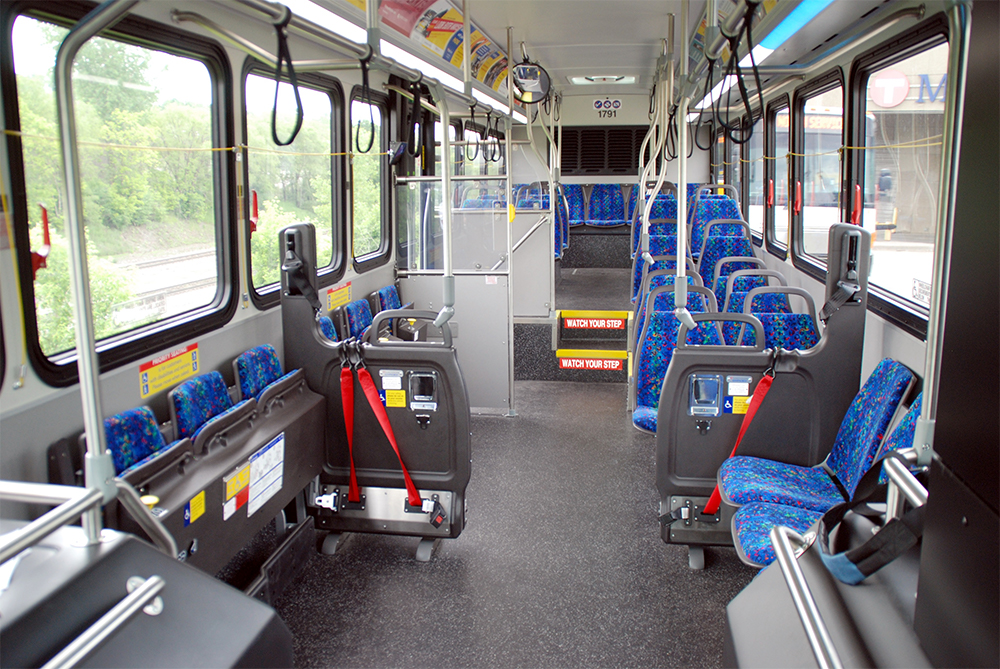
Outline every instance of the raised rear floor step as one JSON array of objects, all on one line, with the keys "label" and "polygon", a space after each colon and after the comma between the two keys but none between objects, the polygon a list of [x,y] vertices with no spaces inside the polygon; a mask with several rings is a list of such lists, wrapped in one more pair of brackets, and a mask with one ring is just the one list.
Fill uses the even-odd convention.
[{"label": "raised rear floor step", "polygon": [[607,310],[565,310],[556,313],[555,324],[525,323],[515,324],[515,380],[554,380],[596,382],[626,382],[631,368],[627,346],[628,336],[631,330],[631,315],[629,311]]},{"label": "raised rear floor step", "polygon": [[627,311],[592,310],[563,310],[559,312],[560,332],[560,345],[572,341],[615,341],[626,342],[631,312]]}]

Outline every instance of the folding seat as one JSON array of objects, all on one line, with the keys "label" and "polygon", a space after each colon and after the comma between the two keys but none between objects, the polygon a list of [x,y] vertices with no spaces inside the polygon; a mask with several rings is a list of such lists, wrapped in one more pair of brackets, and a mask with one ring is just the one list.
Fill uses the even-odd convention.
[{"label": "folding seat", "polygon": [[[677,342],[680,323],[672,311],[656,311],[651,309],[647,312],[636,356],[636,407],[633,413],[633,425],[641,430],[655,433],[661,387]],[[686,339],[687,343],[697,345],[722,345],[721,332],[716,322],[703,322],[689,332]],[[716,311],[715,299],[707,289],[691,286],[687,289],[689,293],[688,310],[696,312]],[[652,290],[648,298],[654,305],[659,295],[666,294],[672,298],[673,285]]]},{"label": "folding seat", "polygon": [[781,504],[822,512],[836,504],[850,498],[862,475],[869,469],[877,454],[893,418],[915,379],[910,370],[896,361],[885,359],[880,362],[852,402],[842,422],[829,455],[823,462],[813,467],[795,465],[749,456],[738,456],[727,459],[719,470],[718,479],[720,493],[725,503],[736,506],[757,502]]},{"label": "folding seat", "polygon": [[566,184],[563,186],[568,208],[568,219],[570,227],[576,226],[584,224],[586,218],[584,193],[583,186],[579,184]]},{"label": "folding seat", "polygon": [[620,184],[599,183],[592,187],[588,201],[587,218],[585,222],[588,226],[607,227],[625,225],[629,222],[625,218],[625,205]]},{"label": "folding seat", "polygon": [[[803,535],[829,508],[822,510],[808,509],[790,505],[767,502],[752,502],[738,508],[732,519],[732,533],[737,553],[743,561],[751,565],[763,567],[774,561],[775,557],[770,539],[770,530],[777,525],[786,526]],[[879,453],[879,457],[894,451],[912,447],[917,419],[921,412],[922,392],[914,400],[904,418],[886,440]],[[884,470],[880,476],[880,482],[884,483],[887,477]]]},{"label": "folding seat", "polygon": [[195,454],[201,454],[209,440],[232,425],[254,412],[256,408],[256,401],[252,396],[234,404],[221,374],[217,370],[189,380],[171,390],[168,396],[171,418],[177,438],[190,438],[194,444]]},{"label": "folding seat", "polygon": [[152,410],[146,405],[119,413],[104,420],[104,424],[108,449],[111,453],[116,475],[123,477],[169,452],[175,451],[185,443],[189,448],[191,443],[184,440],[177,440],[168,445],[159,428]]},{"label": "folding seat", "polygon": [[327,338],[335,342],[339,341],[335,327],[331,318],[327,316],[322,316],[318,320],[322,334]]},{"label": "folding seat", "polygon": [[269,413],[278,398],[304,380],[304,373],[299,368],[282,375],[282,368],[274,347],[267,343],[244,352],[233,361],[234,374],[237,380],[237,388],[240,393],[240,399],[254,397],[260,411],[265,414]]},{"label": "folding seat", "polygon": [[341,316],[342,320],[341,325],[341,331],[345,333],[345,338],[356,338],[360,339],[365,333],[371,324],[373,319],[370,306],[367,300],[359,299],[346,304],[342,308]]}]

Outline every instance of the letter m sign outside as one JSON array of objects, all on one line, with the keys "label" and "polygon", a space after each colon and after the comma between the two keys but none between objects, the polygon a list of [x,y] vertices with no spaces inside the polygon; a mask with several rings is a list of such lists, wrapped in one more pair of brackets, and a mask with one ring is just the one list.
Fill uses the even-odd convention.
[{"label": "letter m sign outside", "polygon": [[[947,81],[947,74],[944,74],[936,88],[932,88],[928,74],[921,74],[920,79],[919,96],[915,103],[921,104],[928,102],[935,102],[940,94],[942,94],[942,102],[945,100],[942,91]],[[926,101],[924,95],[925,89],[927,93],[928,98]]]}]

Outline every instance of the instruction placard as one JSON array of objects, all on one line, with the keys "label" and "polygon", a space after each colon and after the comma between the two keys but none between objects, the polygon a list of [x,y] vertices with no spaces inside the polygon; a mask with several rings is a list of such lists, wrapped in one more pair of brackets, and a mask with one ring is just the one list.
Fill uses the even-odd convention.
[{"label": "instruction placard", "polygon": [[198,351],[198,343],[193,343],[182,349],[178,349],[141,364],[139,370],[140,396],[144,398],[176,385],[182,381],[196,374],[199,368]]},{"label": "instruction placard", "polygon": [[748,409],[751,396],[725,396],[723,405],[724,413],[737,414],[746,414]]},{"label": "instruction placard", "polygon": [[224,496],[223,519],[228,520],[239,509],[247,504],[249,497],[250,467],[249,461],[245,463],[224,477],[225,492]]},{"label": "instruction placard", "polygon": [[283,480],[284,448],[284,433],[282,432],[252,456],[249,462],[250,470],[249,497],[247,505],[247,513],[248,517],[252,515],[258,510],[282,488]]},{"label": "instruction placard", "polygon": [[386,399],[386,407],[391,408],[404,408],[407,406],[406,401],[406,390],[385,390]]},{"label": "instruction placard", "polygon": [[193,523],[205,513],[205,493],[203,489],[189,501],[184,510],[184,525],[187,526]]},{"label": "instruction placard", "polygon": [[345,305],[351,301],[351,282],[349,281],[344,284],[337,285],[328,289],[326,295],[326,305],[327,311],[331,311],[336,308]]}]

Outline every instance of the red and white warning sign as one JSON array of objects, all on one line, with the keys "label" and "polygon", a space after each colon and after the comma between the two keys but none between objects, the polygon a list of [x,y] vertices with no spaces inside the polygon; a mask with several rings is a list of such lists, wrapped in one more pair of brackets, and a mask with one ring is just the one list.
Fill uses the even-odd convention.
[{"label": "red and white warning sign", "polygon": [[625,329],[625,319],[615,318],[564,318],[565,327],[571,329]]},{"label": "red and white warning sign", "polygon": [[601,370],[618,371],[624,370],[624,360],[620,359],[575,358],[559,358],[559,369]]}]

